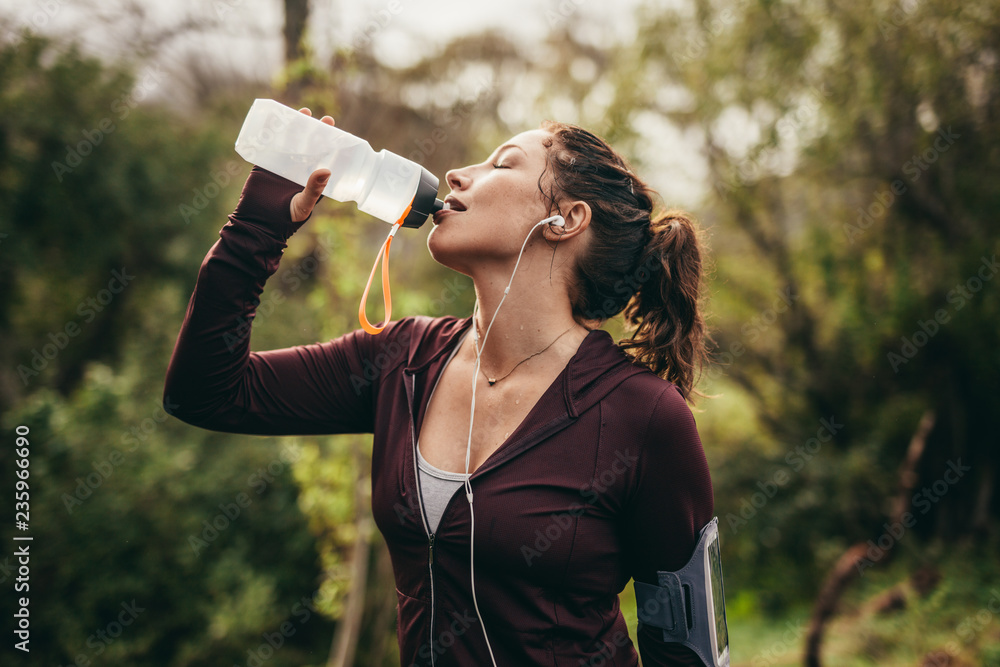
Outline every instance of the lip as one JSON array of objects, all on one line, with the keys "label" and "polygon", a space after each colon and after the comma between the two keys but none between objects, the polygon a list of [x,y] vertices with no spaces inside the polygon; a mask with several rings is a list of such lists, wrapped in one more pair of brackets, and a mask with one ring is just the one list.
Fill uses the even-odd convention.
[{"label": "lip", "polygon": [[466,205],[460,200],[452,195],[448,195],[443,202],[449,206],[448,210],[459,211],[463,211],[467,210]]},{"label": "lip", "polygon": [[432,217],[433,222],[436,226],[443,218],[443,216],[454,213],[459,212],[448,209],[444,209],[435,212]]}]

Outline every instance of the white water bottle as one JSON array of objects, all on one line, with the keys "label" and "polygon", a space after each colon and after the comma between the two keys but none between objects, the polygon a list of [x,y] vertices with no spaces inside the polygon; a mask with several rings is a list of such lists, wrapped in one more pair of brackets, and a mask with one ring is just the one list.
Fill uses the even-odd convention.
[{"label": "white water bottle", "polygon": [[340,129],[322,122],[271,99],[256,99],[245,120],[235,144],[237,153],[249,162],[290,180],[304,187],[311,173],[320,168],[330,169],[331,175],[323,194],[338,201],[355,201],[360,210],[391,224],[401,221],[404,227],[419,228],[430,215],[443,207],[443,202],[436,198],[439,179],[421,166],[384,149],[376,153],[366,141]]}]

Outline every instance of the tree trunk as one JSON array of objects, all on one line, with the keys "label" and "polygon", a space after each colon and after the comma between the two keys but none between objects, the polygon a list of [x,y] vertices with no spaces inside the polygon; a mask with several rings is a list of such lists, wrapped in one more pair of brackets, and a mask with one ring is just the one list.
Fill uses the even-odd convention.
[{"label": "tree trunk", "polygon": [[302,45],[303,37],[308,21],[309,9],[308,0],[284,0],[285,23],[283,33],[285,45],[285,60],[286,66],[301,57],[304,52]]},{"label": "tree trunk", "polygon": [[362,474],[366,469],[366,455],[360,439],[356,438],[354,445],[356,468],[360,473],[355,489],[355,523],[358,531],[352,554],[351,569],[351,583],[347,599],[347,605],[343,616],[338,624],[327,665],[331,667],[351,667],[355,661],[355,656],[365,604],[365,599],[370,547],[370,525],[367,488],[370,483],[368,474]]}]

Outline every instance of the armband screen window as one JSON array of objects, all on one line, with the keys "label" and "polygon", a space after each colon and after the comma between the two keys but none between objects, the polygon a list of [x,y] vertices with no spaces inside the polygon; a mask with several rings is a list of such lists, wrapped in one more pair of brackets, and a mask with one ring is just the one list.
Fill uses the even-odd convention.
[{"label": "armband screen window", "polygon": [[724,597],[720,545],[718,532],[716,532],[706,548],[706,574],[710,580],[705,587],[711,592],[712,600],[711,608],[714,612],[714,633],[712,633],[712,640],[713,650],[716,654],[716,664],[721,664],[729,646]]}]

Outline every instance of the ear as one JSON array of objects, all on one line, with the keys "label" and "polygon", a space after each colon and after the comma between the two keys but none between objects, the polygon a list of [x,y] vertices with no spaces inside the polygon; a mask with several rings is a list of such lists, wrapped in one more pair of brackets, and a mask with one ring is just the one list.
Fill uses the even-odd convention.
[{"label": "ear", "polygon": [[582,234],[589,225],[591,220],[591,208],[585,201],[576,201],[562,207],[565,224],[561,227],[550,225],[544,228],[545,239],[553,241],[566,241]]}]

